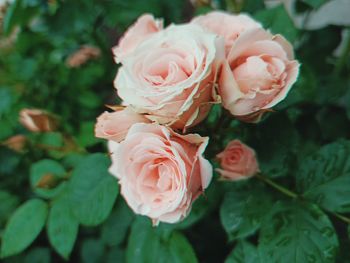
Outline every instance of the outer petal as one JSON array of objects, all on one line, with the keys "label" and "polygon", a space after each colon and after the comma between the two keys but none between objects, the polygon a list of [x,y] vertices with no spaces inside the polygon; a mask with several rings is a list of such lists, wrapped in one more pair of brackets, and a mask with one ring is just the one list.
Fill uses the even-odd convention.
[{"label": "outer petal", "polygon": [[112,164],[109,169],[109,171],[111,174],[119,179],[121,178],[121,176],[118,172],[118,168],[116,160],[117,159],[117,155],[116,155],[120,144],[114,141],[109,140],[108,143],[108,148],[110,153]]},{"label": "outer petal", "polygon": [[115,61],[118,63],[122,61],[124,57],[128,55],[144,40],[149,36],[163,29],[163,20],[154,19],[153,15],[148,14],[144,14],[128,29],[124,35],[120,40],[118,45],[113,48],[112,50],[115,56]]},{"label": "outer petal", "polygon": [[[216,73],[223,57],[223,41],[218,39],[214,34],[207,33],[199,26],[192,24],[174,26],[173,25],[142,42],[135,50],[123,63],[123,67],[119,71],[115,83],[119,95],[125,102],[133,107],[138,112],[148,114],[150,119],[162,124],[166,124],[179,129],[189,126],[193,126],[205,118],[210,108],[210,103],[215,102],[216,98],[212,98],[213,93],[213,82],[216,78]],[[171,71],[174,76],[171,76],[172,81],[155,85],[152,81],[157,83],[162,79],[158,76],[153,76],[154,72],[161,72],[161,65],[166,65],[165,57],[173,58],[174,61],[169,61]],[[156,59],[159,54],[164,58],[156,64],[155,68],[149,69],[152,59]],[[180,69],[181,74],[177,76],[175,71],[179,70],[179,65],[170,64],[183,59],[185,65]],[[192,69],[187,78],[183,79],[185,70]],[[164,54],[165,50],[169,50],[175,54]]]},{"label": "outer petal", "polygon": [[224,61],[222,67],[219,79],[219,88],[218,86],[219,94],[220,95],[224,108],[228,109],[233,115],[232,108],[233,106],[236,102],[238,100],[244,96],[245,95],[241,92],[237,83],[233,76],[232,72],[228,63],[228,61]]},{"label": "outer petal", "polygon": [[95,126],[95,137],[111,140],[118,142],[122,141],[125,137],[127,133],[129,128],[135,123],[146,123],[150,121],[141,115],[133,111],[130,107],[126,107],[126,108],[112,112],[105,112],[97,118],[97,122]]},{"label": "outer petal", "polygon": [[267,109],[272,107],[274,106],[285,98],[292,87],[292,86],[296,81],[298,77],[299,73],[299,69],[300,65],[296,60],[292,61],[287,65],[287,73],[288,75],[285,86],[275,97],[272,101],[263,107],[263,109]]}]

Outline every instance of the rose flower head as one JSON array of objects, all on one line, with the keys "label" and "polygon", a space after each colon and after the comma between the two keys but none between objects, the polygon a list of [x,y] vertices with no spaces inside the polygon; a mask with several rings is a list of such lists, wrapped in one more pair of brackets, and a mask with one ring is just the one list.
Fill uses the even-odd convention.
[{"label": "rose flower head", "polygon": [[124,108],[120,107],[121,108],[114,112],[107,112],[107,111],[102,114],[97,118],[97,122],[95,126],[95,136],[99,138],[103,138],[108,140],[112,140],[118,142],[122,141],[125,137],[129,129],[133,124],[138,123],[149,123],[149,120],[143,116],[135,112],[128,107]]},{"label": "rose flower head", "polygon": [[114,83],[119,95],[125,103],[133,107],[137,112],[146,114],[148,118],[160,124],[170,126],[175,129],[182,129],[196,125],[206,117],[210,109],[212,103],[216,100],[214,84],[217,74],[218,67],[224,56],[224,46],[223,39],[218,37],[214,34],[205,31],[200,26],[192,24],[172,25],[163,30],[153,34],[141,43],[123,60]]},{"label": "rose flower head", "polygon": [[110,168],[110,172],[119,179],[122,194],[128,204],[136,214],[140,214],[150,217],[155,225],[160,221],[170,223],[175,223],[185,218],[190,211],[193,201],[206,189],[210,182],[212,177],[212,168],[210,163],[202,156],[208,142],[208,138],[195,134],[181,135],[176,133],[169,128],[156,124],[147,124],[140,123],[132,125],[125,139],[119,144],[110,140],[109,147],[111,152],[112,164]]},{"label": "rose flower head", "polygon": [[225,54],[227,55],[230,51],[233,46],[234,41],[240,36],[240,34],[247,30],[257,28],[262,28],[261,24],[257,22],[246,14],[240,14],[236,15],[221,11],[213,11],[206,14],[195,17],[191,22],[199,25],[210,32],[214,33],[220,36],[224,37],[225,43]]},{"label": "rose flower head", "polygon": [[113,48],[112,50],[115,56],[115,60],[118,64],[120,62],[137,47],[140,43],[153,34],[163,29],[163,21],[160,19],[155,19],[152,15],[148,14],[143,14],[145,15],[140,16],[137,20],[133,25],[129,27],[125,34],[120,38],[118,45]]},{"label": "rose flower head", "polygon": [[221,168],[215,169],[221,176],[224,179],[232,181],[246,179],[256,174],[259,170],[258,163],[256,158],[255,151],[249,147],[238,140],[232,140],[221,153],[217,154],[217,158],[219,161]]},{"label": "rose flower head", "polygon": [[223,64],[219,79],[219,93],[222,99],[223,107],[230,111],[232,115],[241,120],[249,122],[256,122],[260,119],[262,114],[267,111],[285,98],[297,78],[299,70],[299,63],[294,58],[293,49],[289,42],[280,35],[273,35],[261,28],[244,31],[235,41],[232,48]]}]

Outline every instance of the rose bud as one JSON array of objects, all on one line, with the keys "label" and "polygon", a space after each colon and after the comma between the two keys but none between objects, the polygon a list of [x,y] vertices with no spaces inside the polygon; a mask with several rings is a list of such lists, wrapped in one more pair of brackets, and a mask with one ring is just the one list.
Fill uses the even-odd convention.
[{"label": "rose bud", "polygon": [[262,28],[261,24],[257,22],[245,14],[236,15],[221,11],[213,11],[204,15],[198,16],[194,18],[191,22],[199,25],[210,32],[214,33],[220,36],[224,37],[225,43],[225,53],[227,56],[233,46],[234,41],[238,38],[240,34],[247,30],[257,28]]},{"label": "rose bud", "polygon": [[133,125],[130,129],[125,139],[120,144],[110,141],[109,148],[111,152],[112,164],[109,171],[118,178],[121,188],[121,193],[128,204],[136,214],[140,214],[150,217],[155,225],[160,221],[170,223],[175,223],[185,218],[189,213],[193,202],[208,186],[212,177],[212,168],[210,162],[203,157],[203,153],[207,145],[208,141],[208,137],[202,137],[196,134],[180,135],[168,128],[157,124],[142,124],[138,123]]},{"label": "rose bud", "polygon": [[219,95],[221,96],[223,107],[230,111],[231,114],[244,121],[251,122],[256,122],[260,119],[262,114],[284,99],[290,90],[298,75],[299,69],[299,63],[294,58],[293,49],[289,42],[280,35],[273,36],[268,32],[262,29],[253,29],[244,32],[238,37],[223,64],[219,79]]},{"label": "rose bud", "polygon": [[19,119],[20,123],[27,129],[30,131],[35,132],[48,132],[53,131],[56,129],[57,125],[57,119],[51,114],[45,111],[44,111],[37,109],[22,109],[19,114],[20,118]]},{"label": "rose bud", "polygon": [[212,5],[211,0],[190,0],[191,4],[195,7],[210,6]]},{"label": "rose bud", "polygon": [[19,152],[23,152],[25,145],[27,141],[27,139],[25,136],[21,135],[16,135],[9,138],[1,144],[3,145],[14,151]]},{"label": "rose bud", "polygon": [[96,58],[100,57],[101,53],[101,49],[91,46],[86,45],[84,46],[83,46],[78,50],[69,56],[66,61],[66,65],[71,68],[77,68],[85,64],[89,61]]},{"label": "rose bud", "polygon": [[174,129],[184,129],[194,126],[203,120],[208,114],[212,104],[217,100],[215,85],[218,67],[224,56],[224,46],[223,39],[218,37],[214,34],[205,31],[200,26],[192,24],[173,25],[151,36],[144,41],[124,60],[115,80],[115,86],[119,95],[128,105],[132,105],[138,112],[147,114],[149,119],[163,125],[170,126]]},{"label": "rose bud", "polygon": [[254,175],[259,172],[258,164],[254,150],[249,147],[238,140],[232,140],[226,147],[223,151],[216,156],[219,161],[221,168],[217,168],[216,170],[221,176],[224,179],[232,181],[246,179]]},{"label": "rose bud", "polygon": [[124,57],[131,53],[138,45],[148,37],[153,34],[163,29],[163,21],[160,19],[155,19],[151,14],[145,14],[138,18],[138,19],[126,32],[119,41],[118,45],[113,48],[112,50],[115,56],[115,61],[118,63],[122,61]]},{"label": "rose bud", "polygon": [[128,107],[123,109],[121,108],[114,112],[105,112],[97,118],[97,122],[95,126],[95,136],[99,138],[103,138],[108,140],[112,140],[118,142],[122,141],[125,137],[127,133],[129,128],[135,123],[146,123],[151,122],[147,118],[135,112]]}]

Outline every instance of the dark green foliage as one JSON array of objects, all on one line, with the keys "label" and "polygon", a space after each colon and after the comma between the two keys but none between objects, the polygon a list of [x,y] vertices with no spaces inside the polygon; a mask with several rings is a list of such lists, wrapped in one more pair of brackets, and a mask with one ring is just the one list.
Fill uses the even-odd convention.
[{"label": "dark green foliage", "polygon": [[277,203],[269,214],[262,225],[259,240],[260,261],[273,263],[282,262],[334,262],[338,247],[338,242],[336,233],[329,219],[317,206],[294,201],[286,203]]},{"label": "dark green foliage", "polygon": [[[303,29],[295,20],[296,15],[308,15],[321,9],[328,0],[297,0],[294,8],[298,14],[290,15],[281,4],[268,9],[263,0],[213,0],[212,4],[195,8],[186,0],[135,0],[131,1],[113,0],[49,0],[16,0],[8,9],[1,23],[0,38],[0,229],[1,263],[40,263],[63,262],[104,263],[127,262],[164,262],[289,263],[349,263],[350,233],[350,50],[349,37],[342,38],[349,26],[328,25],[314,30]],[[188,22],[195,14],[203,14],[212,10],[213,6],[221,9],[248,13],[275,34],[281,34],[292,43],[301,66],[298,79],[286,98],[256,124],[249,124],[238,121],[219,105],[213,106],[207,119],[200,125],[188,131],[211,137],[205,154],[215,168],[220,167],[215,157],[232,139],[240,139],[256,151],[261,173],[258,177],[236,183],[220,181],[216,172],[210,187],[194,203],[190,214],[185,220],[176,224],[160,223],[158,227],[152,226],[150,220],[134,214],[120,195],[118,181],[107,172],[110,165],[107,146],[103,141],[94,137],[94,125],[97,116],[107,108],[103,105],[114,105],[120,102],[112,85],[118,68],[113,59],[111,50],[128,26],[146,11],[164,19],[164,24]],[[58,128],[52,132],[32,133],[19,124],[19,112],[24,108],[38,108],[52,113],[57,119]],[[100,49],[100,56],[77,67],[69,67],[68,59],[85,44]],[[16,135],[25,136],[25,142],[21,150],[8,147],[7,140]],[[342,48],[335,52],[342,40]]]}]

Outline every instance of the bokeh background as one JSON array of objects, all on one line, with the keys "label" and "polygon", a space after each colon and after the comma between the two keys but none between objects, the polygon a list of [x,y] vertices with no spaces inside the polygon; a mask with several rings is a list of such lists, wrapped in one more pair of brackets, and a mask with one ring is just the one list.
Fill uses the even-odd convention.
[{"label": "bokeh background", "polygon": [[[118,194],[118,183],[100,176],[107,174],[108,161],[107,152],[105,142],[94,137],[93,127],[97,116],[106,109],[105,104],[114,105],[119,102],[112,84],[118,68],[114,61],[111,50],[125,30],[142,14],[147,12],[164,19],[165,24],[187,22],[195,15],[206,13],[214,9],[248,13],[273,32],[282,34],[294,45],[296,56],[302,65],[299,79],[285,101],[259,125],[230,123],[222,145],[212,146],[211,151],[222,149],[225,142],[235,137],[241,137],[256,149],[264,172],[290,188],[295,189],[293,177],[300,160],[323,145],[341,139],[350,139],[350,1],[346,0],[200,0],[196,1],[178,0],[73,0],[0,0],[0,225],[0,235],[2,239],[1,262],[14,263],[82,262],[87,263],[144,262],[196,262],[223,262],[237,243],[233,240],[240,235],[225,224],[223,203],[224,193],[233,186],[215,183],[205,196],[197,201],[189,218],[182,223],[172,226],[164,224],[157,228],[152,228],[146,219],[135,217]],[[48,118],[54,128],[41,132],[31,132],[19,122],[19,113],[26,108],[43,110],[44,118]],[[331,216],[340,241],[340,247],[333,259],[324,262],[349,262],[349,242],[346,225]],[[256,245],[258,224],[251,222],[239,228],[243,237],[250,236],[249,242]],[[248,249],[252,255],[257,253],[254,247],[241,245],[241,256],[231,256],[227,262],[257,262],[255,258],[244,258],[244,249]],[[201,132],[209,135],[220,114],[215,106]],[[343,196],[350,204],[350,194],[342,192]],[[304,262],[319,262],[316,257]],[[10,226],[9,219],[16,215]]]}]

